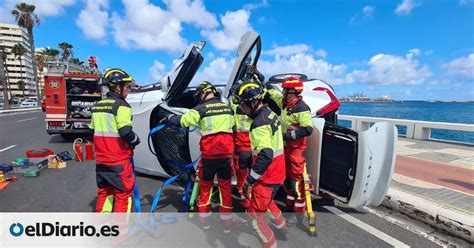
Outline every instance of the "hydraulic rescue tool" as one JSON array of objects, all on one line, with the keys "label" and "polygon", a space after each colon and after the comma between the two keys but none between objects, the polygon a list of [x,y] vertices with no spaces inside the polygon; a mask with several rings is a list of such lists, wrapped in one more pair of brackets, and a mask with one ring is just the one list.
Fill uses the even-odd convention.
[{"label": "hydraulic rescue tool", "polygon": [[317,236],[316,229],[316,222],[315,224],[316,216],[314,210],[313,212],[311,193],[314,189],[313,185],[311,183],[310,176],[307,172],[307,169],[305,164],[304,169],[303,178],[305,195],[306,205],[306,212],[308,219],[308,234],[311,236]]}]

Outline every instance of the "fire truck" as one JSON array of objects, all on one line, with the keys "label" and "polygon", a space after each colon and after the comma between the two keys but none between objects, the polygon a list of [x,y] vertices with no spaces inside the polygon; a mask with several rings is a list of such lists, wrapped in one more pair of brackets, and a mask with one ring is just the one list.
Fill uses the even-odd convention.
[{"label": "fire truck", "polygon": [[59,134],[64,138],[71,138],[80,135],[87,135],[93,133],[89,126],[92,117],[91,108],[94,104],[105,97],[106,87],[102,86],[100,73],[95,62],[95,58],[91,56],[89,59],[89,67],[81,66],[65,62],[48,62],[45,67],[44,74],[44,80],[45,84],[44,89],[45,94],[46,122],[46,129],[48,134]]}]

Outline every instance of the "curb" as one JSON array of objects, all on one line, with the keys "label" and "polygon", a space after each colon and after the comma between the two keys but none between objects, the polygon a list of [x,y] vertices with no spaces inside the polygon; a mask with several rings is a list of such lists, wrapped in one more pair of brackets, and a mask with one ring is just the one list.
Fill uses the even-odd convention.
[{"label": "curb", "polygon": [[0,115],[16,113],[25,112],[30,112],[34,111],[41,110],[41,107],[35,107],[31,108],[26,108],[16,109],[4,110],[0,110]]},{"label": "curb", "polygon": [[382,204],[386,207],[395,210],[432,226],[440,228],[457,237],[459,237],[469,242],[474,243],[474,220],[473,216],[456,210],[447,208],[447,207],[403,191],[392,188],[390,188]]}]

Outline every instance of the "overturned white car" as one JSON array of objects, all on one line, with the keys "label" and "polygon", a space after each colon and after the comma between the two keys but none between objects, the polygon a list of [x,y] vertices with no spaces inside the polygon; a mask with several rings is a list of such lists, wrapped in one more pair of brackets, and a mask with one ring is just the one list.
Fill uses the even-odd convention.
[{"label": "overturned white car", "polygon": [[[312,110],[314,130],[308,141],[308,148],[306,154],[308,172],[312,175],[311,180],[317,191],[327,192],[352,207],[367,205],[378,205],[382,202],[390,184],[395,162],[397,135],[397,131],[394,125],[387,123],[376,123],[367,131],[359,132],[336,125],[339,103],[331,86],[321,80],[309,79],[304,74],[288,73],[270,77],[268,81],[281,90],[280,84],[287,76],[296,76],[304,81],[305,89],[303,93],[305,101]],[[174,176],[186,165],[200,157],[199,146],[200,135],[198,131],[191,132],[185,129],[164,129],[150,136],[147,144],[146,140],[150,132],[168,112],[182,113],[198,104],[192,100],[192,89],[189,85],[204,59],[201,53],[205,43],[197,42],[190,45],[168,74],[159,83],[147,86],[130,94],[127,99],[133,110],[133,128],[143,141],[135,150],[135,165],[138,172],[155,175]],[[228,102],[230,89],[246,76],[248,64],[257,66],[261,51],[261,38],[256,32],[248,32],[242,36],[233,69],[226,85],[217,85],[223,101]],[[270,107],[278,113],[274,103],[266,99]]]}]

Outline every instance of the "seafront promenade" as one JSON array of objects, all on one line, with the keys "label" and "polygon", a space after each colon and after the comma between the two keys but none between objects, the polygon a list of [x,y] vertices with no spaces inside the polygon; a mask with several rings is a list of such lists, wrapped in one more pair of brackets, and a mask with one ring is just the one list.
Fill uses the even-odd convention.
[{"label": "seafront promenade", "polygon": [[474,146],[434,141],[427,141],[399,138],[398,143],[395,171],[387,199],[384,205],[396,208],[404,213],[472,241],[474,226]]}]

